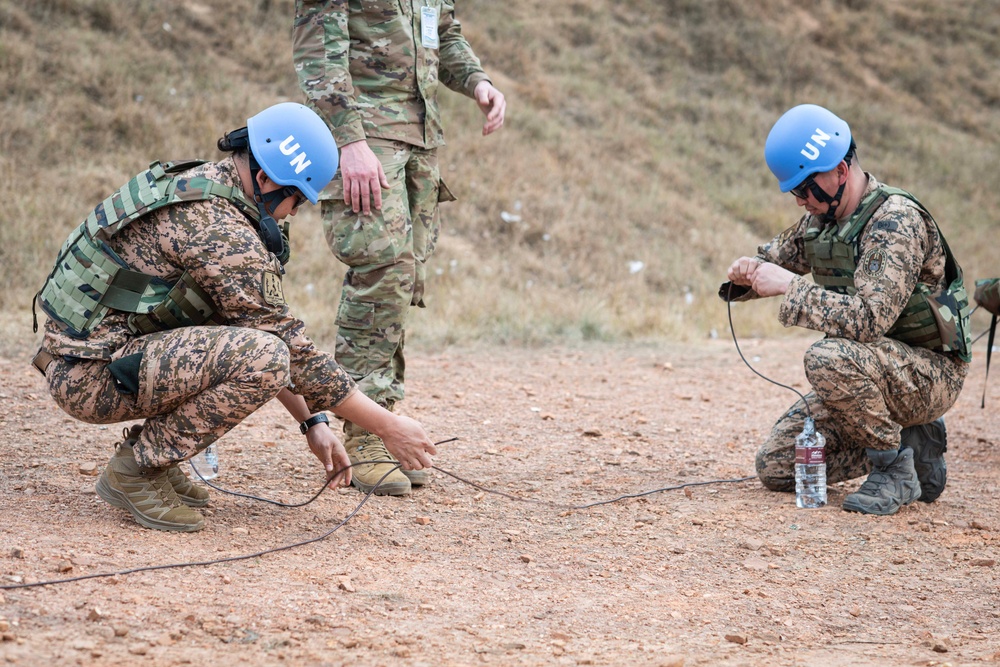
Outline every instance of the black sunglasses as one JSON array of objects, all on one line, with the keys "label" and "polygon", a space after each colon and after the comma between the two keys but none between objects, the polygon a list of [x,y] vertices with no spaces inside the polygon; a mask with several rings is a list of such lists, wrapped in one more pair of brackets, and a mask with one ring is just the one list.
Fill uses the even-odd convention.
[{"label": "black sunglasses", "polygon": [[291,186],[285,186],[282,190],[283,199],[284,198],[295,196],[295,203],[292,209],[297,209],[308,201],[308,199],[297,187]]},{"label": "black sunglasses", "polygon": [[813,178],[814,175],[809,175],[799,185],[789,190],[790,193],[797,198],[802,199],[807,199],[808,194],[811,192],[815,195],[815,189],[819,187],[815,182]]}]

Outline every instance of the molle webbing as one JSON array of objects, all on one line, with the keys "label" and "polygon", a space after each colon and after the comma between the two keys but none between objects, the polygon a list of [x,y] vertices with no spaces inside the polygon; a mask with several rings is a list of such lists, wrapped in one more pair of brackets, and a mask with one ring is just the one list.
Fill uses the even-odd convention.
[{"label": "molle webbing", "polygon": [[[970,310],[968,296],[963,283],[962,272],[943,235],[937,227],[945,255],[945,282],[947,286],[943,293],[931,295],[928,285],[918,283],[896,322],[886,331],[886,336],[914,346],[942,352],[957,352],[961,358],[967,361],[971,359],[971,340],[968,327]],[[860,237],[871,218],[892,194],[908,198],[938,227],[932,216],[914,196],[901,189],[882,186],[863,200],[859,209],[842,227],[836,224],[810,227],[805,232],[805,254],[812,269],[814,281],[826,289],[851,296],[857,294],[854,278],[860,256]]]},{"label": "molle webbing", "polygon": [[70,335],[76,338],[85,338],[111,309],[138,314],[132,317],[134,329],[144,332],[200,324],[213,319],[214,308],[209,298],[186,273],[173,283],[129,269],[125,262],[107,245],[107,241],[133,222],[163,207],[186,201],[199,201],[219,197],[226,199],[255,222],[259,214],[255,206],[239,188],[226,186],[201,176],[181,178],[175,175],[205,162],[201,160],[162,164],[155,162],[99,204],[63,245],[55,266],[36,298],[42,309]]}]

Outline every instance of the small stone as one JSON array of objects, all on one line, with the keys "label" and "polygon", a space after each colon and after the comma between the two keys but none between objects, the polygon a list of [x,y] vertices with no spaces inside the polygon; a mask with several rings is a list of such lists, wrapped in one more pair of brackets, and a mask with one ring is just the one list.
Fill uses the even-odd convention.
[{"label": "small stone", "polygon": [[753,551],[757,551],[764,547],[764,542],[759,539],[751,537],[746,540],[743,544],[744,548]]},{"label": "small stone", "polygon": [[57,563],[57,572],[64,573],[72,571],[73,567],[72,563],[67,560],[62,560]]},{"label": "small stone", "polygon": [[691,522],[694,525],[699,526],[703,526],[705,522],[701,519],[692,519]]},{"label": "small stone", "polygon": [[996,560],[987,558],[976,558],[969,563],[973,566],[986,567],[992,567],[996,565]]},{"label": "small stone", "polygon": [[17,559],[23,559],[25,554],[24,549],[19,547],[13,547],[10,552],[11,557]]},{"label": "small stone", "polygon": [[942,653],[946,653],[950,650],[945,644],[941,643],[935,643],[931,649],[935,652]]},{"label": "small stone", "polygon": [[128,652],[135,655],[145,655],[148,653],[149,647],[146,643],[137,643],[129,646],[128,648]]},{"label": "small stone", "polygon": [[520,555],[520,560],[525,563],[531,563],[534,559],[531,555],[527,554],[524,554]]},{"label": "small stone", "polygon": [[852,616],[855,617],[859,617],[862,615],[862,611],[859,606],[855,606],[850,609],[848,613]]},{"label": "small stone", "polygon": [[768,569],[768,563],[760,558],[752,557],[745,560],[743,564],[744,567],[751,570],[762,571]]},{"label": "small stone", "polygon": [[124,626],[114,626],[114,636],[119,637],[126,637],[129,633],[129,629]]},{"label": "small stone", "polygon": [[659,667],[684,667],[685,662],[685,658],[682,656],[671,656],[659,662]]},{"label": "small stone", "polygon": [[231,583],[231,577],[227,574],[223,574],[221,577],[222,582],[227,585]]},{"label": "small stone", "polygon": [[236,527],[232,529],[232,534],[245,535],[249,535],[249,529],[245,527]]},{"label": "small stone", "polygon": [[10,625],[8,621],[4,619],[0,619],[0,632],[5,632],[9,631],[10,627]]},{"label": "small stone", "polygon": [[590,428],[592,429],[587,429],[583,431],[582,435],[587,437],[591,437],[598,438],[603,436],[602,430],[595,428]]},{"label": "small stone", "polygon": [[91,621],[97,621],[102,619],[106,616],[104,612],[98,608],[94,606],[87,615],[87,619]]},{"label": "small stone", "polygon": [[96,476],[98,473],[98,467],[96,463],[92,462],[84,462],[79,465],[78,470],[80,474],[87,476]]},{"label": "small stone", "polygon": [[892,564],[901,565],[906,563],[906,561],[905,557],[895,557],[891,559]]},{"label": "small stone", "polygon": [[417,606],[420,611],[435,611],[436,607],[434,605],[426,604],[421,604]]},{"label": "small stone", "polygon": [[338,581],[338,588],[346,592],[354,593],[356,590],[349,578],[345,577],[341,577]]},{"label": "small stone", "polygon": [[416,517],[415,522],[419,525],[427,525],[431,523],[430,517],[424,516],[419,516],[421,517]]},{"label": "small stone", "polygon": [[981,522],[976,520],[972,520],[969,525],[971,529],[986,531],[990,530],[988,526]]},{"label": "small stone", "polygon": [[747,643],[748,639],[746,635],[741,633],[731,633],[725,635],[725,639],[730,642],[739,644],[744,645]]},{"label": "small stone", "polygon": [[0,634],[0,641],[7,642],[15,641],[16,638],[14,634],[10,632],[4,632]]}]

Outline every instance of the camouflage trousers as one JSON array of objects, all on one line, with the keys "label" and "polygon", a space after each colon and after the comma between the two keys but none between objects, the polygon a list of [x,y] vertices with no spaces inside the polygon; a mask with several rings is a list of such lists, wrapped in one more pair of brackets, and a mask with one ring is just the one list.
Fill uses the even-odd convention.
[{"label": "camouflage trousers", "polygon": [[[833,483],[867,475],[872,467],[864,449],[889,450],[899,448],[901,427],[928,423],[944,415],[958,398],[968,371],[968,364],[952,356],[914,347],[885,337],[869,344],[838,338],[826,338],[812,345],[805,354],[804,363],[807,378],[813,389],[805,398],[817,428],[826,438],[827,481]],[[802,430],[806,414],[805,404],[800,399],[780,418],[756,455],[756,470],[761,481],[769,490],[794,491],[794,440]]]},{"label": "camouflage trousers", "polygon": [[145,426],[133,451],[140,464],[151,467],[162,467],[191,457],[218,439],[278,393],[289,381],[289,352],[286,344],[274,335],[253,329],[230,327],[189,327],[135,338],[115,353],[112,361],[142,352],[138,375],[138,394],[123,393],[110,372],[108,362],[58,357],[47,367],[46,376],[50,392],[57,404],[71,416],[87,423],[105,424],[145,418]]},{"label": "camouflage trousers", "polygon": [[326,238],[334,255],[347,266],[337,317],[336,359],[367,396],[384,406],[390,406],[403,398],[405,362],[403,352],[406,324],[410,306],[424,307],[425,263],[435,249],[440,227],[439,202],[455,200],[441,180],[436,149],[423,149],[397,141],[369,139],[368,144],[380,161],[391,188],[382,192],[382,210],[366,215],[354,212],[342,200],[342,182],[339,175],[326,190],[337,198],[322,201],[322,213]]}]

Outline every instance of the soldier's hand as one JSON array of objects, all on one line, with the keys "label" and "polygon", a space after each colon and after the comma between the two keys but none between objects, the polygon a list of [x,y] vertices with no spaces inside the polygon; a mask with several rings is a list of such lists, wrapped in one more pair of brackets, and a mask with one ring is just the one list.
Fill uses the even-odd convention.
[{"label": "soldier's hand", "polygon": [[474,88],[474,96],[480,108],[486,117],[482,132],[483,136],[488,135],[502,127],[505,117],[506,103],[504,95],[488,81],[482,81]]},{"label": "soldier's hand", "polygon": [[[349,486],[351,481],[351,462],[340,440],[328,424],[320,423],[309,429],[306,434],[307,442],[311,451],[320,461],[324,466],[330,486]],[[338,471],[343,471],[341,475],[335,476]]]},{"label": "soldier's hand", "polygon": [[751,287],[760,297],[769,297],[785,294],[789,285],[795,274],[775,264],[769,263],[761,263],[753,273]]},{"label": "soldier's hand", "polygon": [[436,450],[419,422],[406,416],[394,415],[395,418],[384,432],[380,434],[386,447],[401,464],[404,470],[418,470],[432,466],[431,456],[436,455]]},{"label": "soldier's hand", "polygon": [[381,164],[377,157],[368,145],[366,141],[362,140],[345,145],[341,151],[340,169],[343,183],[344,201],[355,213],[362,212],[366,215],[370,214],[372,209],[381,210],[382,204],[381,189],[389,189],[390,186]]},{"label": "soldier's hand", "polygon": [[754,275],[760,263],[757,259],[749,257],[741,257],[733,262],[729,269],[727,274],[728,278],[732,283],[743,286],[749,286],[752,284]]}]

